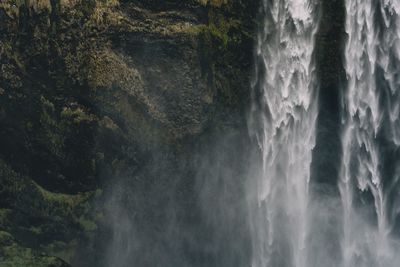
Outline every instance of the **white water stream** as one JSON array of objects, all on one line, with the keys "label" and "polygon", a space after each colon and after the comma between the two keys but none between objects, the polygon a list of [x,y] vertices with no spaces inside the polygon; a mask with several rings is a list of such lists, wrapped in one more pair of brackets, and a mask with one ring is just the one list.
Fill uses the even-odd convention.
[{"label": "white water stream", "polygon": [[312,158],[312,150],[315,145],[316,133],[315,129],[318,112],[317,97],[317,88],[313,55],[317,25],[315,5],[312,1],[304,0],[292,0],[270,1],[264,0],[263,5],[264,25],[259,32],[256,58],[257,64],[253,86],[253,105],[250,120],[250,131],[255,137],[258,142],[262,156],[262,170],[255,187],[259,207],[253,216],[257,217],[253,224],[253,244],[254,250],[253,267],[276,266],[286,266],[307,267],[307,237],[310,230],[308,219],[310,167]]},{"label": "white water stream", "polygon": [[400,173],[400,0],[346,0],[346,27],[347,39],[344,56],[347,79],[345,88],[336,88],[343,91],[341,103],[342,123],[341,135],[342,151],[338,181],[339,194],[334,196],[314,195],[311,188],[319,188],[310,179],[311,175],[312,151],[315,145],[318,111],[318,86],[313,56],[315,48],[315,36],[318,29],[317,3],[309,0],[264,0],[262,7],[264,23],[259,32],[256,50],[256,67],[254,81],[252,85],[253,103],[249,120],[250,133],[259,145],[261,170],[255,174],[256,179],[249,192],[256,197],[256,208],[251,209],[251,220],[253,246],[252,267],[391,267],[400,266],[399,223],[400,201],[399,185]]},{"label": "white water stream", "polygon": [[346,23],[346,30],[348,37],[345,53],[346,62],[345,66],[348,82],[343,98],[344,127],[342,135],[343,156],[340,180],[340,189],[344,211],[344,235],[342,246],[345,267],[390,267],[399,266],[399,260],[400,246],[392,237],[394,221],[399,211],[399,200],[398,193],[394,192],[400,175],[399,168],[389,165],[388,161],[394,160],[393,165],[400,160],[394,155],[388,155],[387,150],[397,150],[400,144],[400,91],[400,1],[394,0],[347,0],[346,5],[347,16]]}]

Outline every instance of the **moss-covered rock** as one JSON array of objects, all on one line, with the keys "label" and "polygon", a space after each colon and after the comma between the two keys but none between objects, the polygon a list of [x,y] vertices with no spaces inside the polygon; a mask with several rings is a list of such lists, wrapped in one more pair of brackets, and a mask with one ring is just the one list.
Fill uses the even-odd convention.
[{"label": "moss-covered rock", "polygon": [[[0,160],[0,196],[1,200],[0,225],[0,229],[8,232],[17,237],[21,244],[36,249],[31,253],[38,253],[38,249],[43,252],[50,253],[66,260],[70,260],[73,255],[67,249],[76,249],[79,238],[85,238],[96,229],[97,214],[93,205],[93,199],[100,196],[100,192],[93,192],[81,193],[74,195],[70,195],[59,193],[49,192],[27,177],[21,176]],[[21,246],[14,242],[16,246]]]},{"label": "moss-covered rock", "polygon": [[18,245],[15,241],[11,234],[0,230],[0,266],[5,267],[19,267],[23,266],[30,267],[68,267],[69,265],[63,261],[55,257],[47,256],[43,253],[39,253],[29,248],[25,248]]},{"label": "moss-covered rock", "polygon": [[[249,89],[254,21],[257,3],[249,1],[159,0],[146,1],[142,0],[44,0],[36,1],[5,0],[0,3],[0,228],[4,233],[4,240],[12,240],[3,250],[2,259],[6,266],[64,266],[62,262],[46,255],[56,256],[70,263],[74,262],[82,247],[93,246],[88,250],[95,259],[93,239],[107,234],[107,220],[103,218],[104,206],[102,192],[107,190],[117,177],[125,176],[132,177],[132,187],[145,190],[149,187],[157,187],[158,174],[152,171],[152,165],[163,166],[171,176],[168,181],[174,183],[172,175],[176,166],[168,165],[183,157],[195,140],[215,128],[222,131],[234,131],[245,126],[244,110],[249,96]],[[144,204],[151,195],[144,193],[141,200]],[[149,218],[147,211],[143,209],[139,217]],[[153,155],[162,153],[159,163]]]}]

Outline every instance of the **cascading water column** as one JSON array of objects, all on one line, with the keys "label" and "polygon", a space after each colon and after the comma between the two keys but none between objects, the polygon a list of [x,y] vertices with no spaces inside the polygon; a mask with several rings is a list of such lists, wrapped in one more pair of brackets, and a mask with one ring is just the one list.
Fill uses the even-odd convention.
[{"label": "cascading water column", "polygon": [[344,128],[342,134],[342,165],[339,185],[344,211],[344,235],[342,244],[343,266],[348,267],[386,267],[397,266],[398,262],[397,254],[400,248],[392,236],[393,229],[399,208],[395,202],[400,200],[393,189],[398,188],[399,168],[394,166],[399,165],[400,125],[400,9],[400,2],[395,0],[346,0],[347,17],[346,22],[346,29],[348,37],[345,53],[346,62],[345,67],[348,79],[348,85],[343,97]]},{"label": "cascading water column", "polygon": [[317,88],[313,55],[317,25],[316,4],[309,0],[264,0],[262,4],[263,25],[259,31],[256,55],[256,71],[253,86],[253,103],[249,123],[250,133],[258,142],[262,159],[262,170],[251,190],[256,191],[258,207],[252,215],[253,247],[253,267],[279,266],[284,267],[307,267],[307,239],[309,230],[309,211],[308,213],[310,168],[316,136],[315,130],[318,111],[317,102]]}]

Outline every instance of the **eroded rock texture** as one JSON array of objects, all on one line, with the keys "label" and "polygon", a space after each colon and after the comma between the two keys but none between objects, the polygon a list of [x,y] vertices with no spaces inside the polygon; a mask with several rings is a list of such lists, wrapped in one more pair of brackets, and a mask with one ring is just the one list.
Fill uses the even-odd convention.
[{"label": "eroded rock texture", "polygon": [[[127,220],[141,229],[142,235],[152,241],[142,249],[153,247],[169,238],[163,229],[172,202],[182,230],[194,220],[200,223],[198,229],[212,229],[218,222],[200,222],[201,209],[195,205],[200,197],[194,193],[194,187],[198,185],[198,168],[205,154],[210,155],[207,166],[230,164],[239,170],[244,161],[238,156],[246,145],[245,109],[248,102],[255,17],[258,1],[236,0],[212,1],[202,0],[137,1],[119,0],[5,0],[0,3],[0,260],[4,266],[93,266],[108,265],[103,257],[109,249],[106,244],[112,237],[113,228],[109,217],[116,210],[109,200],[115,184],[122,184],[129,189],[126,195],[134,199],[124,201],[133,215]],[[199,252],[188,240],[187,251],[183,251],[187,264],[200,265],[202,257],[207,258],[211,267],[219,261],[212,255],[219,252]],[[147,257],[136,266],[158,266]],[[225,156],[213,161],[221,147],[226,150]],[[199,234],[206,244],[213,243],[212,238]],[[186,242],[182,236],[174,235],[182,245]],[[233,227],[224,233],[227,237],[234,232]],[[223,138],[217,150],[214,145]],[[239,147],[231,147],[231,139]],[[237,176],[233,167],[231,177]],[[203,177],[211,176],[204,170]]]}]

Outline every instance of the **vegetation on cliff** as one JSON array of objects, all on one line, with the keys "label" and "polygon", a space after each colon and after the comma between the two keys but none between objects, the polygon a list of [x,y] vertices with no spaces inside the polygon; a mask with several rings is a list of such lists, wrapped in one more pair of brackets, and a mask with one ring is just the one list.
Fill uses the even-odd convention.
[{"label": "vegetation on cliff", "polygon": [[66,266],[67,262],[73,265],[77,249],[90,245],[93,239],[104,230],[103,208],[103,191],[115,178],[127,171],[138,174],[151,160],[152,152],[166,150],[177,153],[211,128],[230,129],[244,125],[244,110],[247,99],[252,55],[253,19],[257,4],[250,1],[194,1],[60,0],[5,0],[0,3],[0,241],[0,266]]}]

